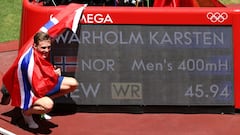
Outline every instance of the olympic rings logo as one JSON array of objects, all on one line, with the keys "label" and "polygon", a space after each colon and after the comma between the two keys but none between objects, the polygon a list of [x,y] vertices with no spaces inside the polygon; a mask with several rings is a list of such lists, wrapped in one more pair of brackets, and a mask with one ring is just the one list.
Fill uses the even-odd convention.
[{"label": "olympic rings logo", "polygon": [[206,16],[210,21],[214,23],[217,22],[221,23],[225,21],[228,17],[228,14],[226,12],[218,13],[220,12],[211,13],[213,12],[208,12]]}]

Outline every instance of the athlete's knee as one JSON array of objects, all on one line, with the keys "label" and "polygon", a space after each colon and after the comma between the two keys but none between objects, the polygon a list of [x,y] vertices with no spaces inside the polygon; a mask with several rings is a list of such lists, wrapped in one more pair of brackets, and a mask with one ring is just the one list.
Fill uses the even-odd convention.
[{"label": "athlete's knee", "polygon": [[72,88],[69,88],[73,91],[74,90],[78,87],[79,83],[78,82],[75,78],[70,78],[69,82],[69,86]]},{"label": "athlete's knee", "polygon": [[76,88],[77,90],[77,88],[79,84],[77,80],[75,78],[71,77],[64,77],[64,79],[60,88],[60,90],[63,90],[68,93],[74,91]]},{"label": "athlete's knee", "polygon": [[77,80],[74,78],[72,79],[74,79],[73,81],[73,85],[76,89],[77,88],[79,84]]},{"label": "athlete's knee", "polygon": [[45,101],[44,108],[48,111],[52,110],[54,103],[52,99],[48,97],[44,97],[45,99]]},{"label": "athlete's knee", "polygon": [[36,105],[40,105],[42,108],[44,112],[48,112],[52,110],[54,103],[52,99],[48,97],[43,97],[41,98],[35,102]]}]

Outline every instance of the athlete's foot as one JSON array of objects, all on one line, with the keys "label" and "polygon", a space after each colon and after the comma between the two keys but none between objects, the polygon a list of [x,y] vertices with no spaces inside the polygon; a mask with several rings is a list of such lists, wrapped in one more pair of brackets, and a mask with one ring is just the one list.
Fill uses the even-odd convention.
[{"label": "athlete's foot", "polygon": [[43,114],[41,114],[41,119],[49,120],[53,118],[49,115],[45,113]]},{"label": "athlete's foot", "polygon": [[27,125],[28,123],[28,127],[34,129],[40,128],[39,127],[39,126],[33,119],[32,115],[27,116],[26,114],[25,116],[23,112],[22,114],[24,119],[26,123]]}]

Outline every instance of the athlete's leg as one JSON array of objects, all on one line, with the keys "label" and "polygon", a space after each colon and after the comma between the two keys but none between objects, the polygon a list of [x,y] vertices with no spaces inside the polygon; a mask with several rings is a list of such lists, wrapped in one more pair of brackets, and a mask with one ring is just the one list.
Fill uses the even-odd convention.
[{"label": "athlete's leg", "polygon": [[73,91],[77,88],[78,84],[77,80],[75,78],[69,77],[63,77],[63,78],[60,85],[60,90],[55,93],[52,93],[54,94],[49,97],[52,97],[50,98],[48,97],[47,96],[40,98],[34,102],[34,103],[31,108],[27,109],[29,110],[25,110],[22,112],[26,115],[39,114],[47,113],[50,112],[53,107],[53,101],[51,98],[55,98],[56,97],[62,96]]},{"label": "athlete's leg", "polygon": [[52,99],[48,97],[42,97],[35,101],[31,108],[27,109],[29,110],[25,110],[24,109],[23,114],[28,115],[37,114],[41,114],[50,112],[53,107],[54,104]]},{"label": "athlete's leg", "polygon": [[60,90],[56,93],[50,96],[52,98],[54,98],[62,96],[69,93],[73,91],[78,87],[78,83],[76,79],[71,77],[63,77],[63,78],[62,82],[60,86]]},{"label": "athlete's leg", "polygon": [[22,110],[22,114],[24,119],[27,124],[28,124],[29,128],[31,128],[35,129],[39,127],[37,123],[33,120],[32,115],[33,114],[41,114],[48,113],[53,108],[53,104],[54,104],[51,98],[47,97],[43,97],[35,101],[31,108],[30,108],[27,110]]}]

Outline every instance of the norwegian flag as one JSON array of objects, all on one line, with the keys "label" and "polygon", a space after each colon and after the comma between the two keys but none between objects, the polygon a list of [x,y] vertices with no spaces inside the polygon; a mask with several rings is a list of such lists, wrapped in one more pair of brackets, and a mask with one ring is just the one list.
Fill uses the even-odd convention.
[{"label": "norwegian flag", "polygon": [[[48,61],[47,61],[39,55],[37,51],[32,48],[33,42],[33,35],[32,38],[27,41],[21,49],[18,54],[18,55],[13,64],[3,77],[3,82],[11,95],[12,101],[11,105],[19,107],[25,110],[32,106],[33,102],[37,99],[46,95],[50,90],[54,88],[58,80],[58,76],[55,74],[53,65]],[[65,30],[63,29],[69,28],[76,32],[81,15],[86,5],[74,4],[70,4],[54,16],[51,16],[49,21],[42,27],[41,27],[39,31],[47,32],[50,36],[55,37]]]},{"label": "norwegian flag", "polygon": [[217,0],[154,0],[154,7],[225,7],[224,5]]},{"label": "norwegian flag", "polygon": [[75,56],[54,56],[54,65],[61,68],[62,70],[62,72],[71,73],[76,71],[77,64],[76,60],[77,62],[77,57]]}]

